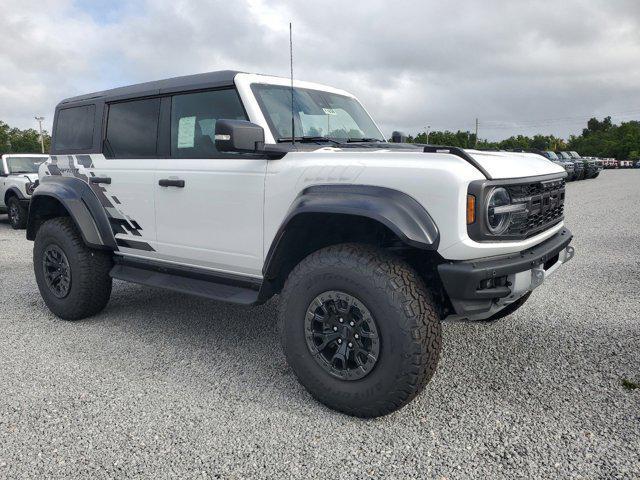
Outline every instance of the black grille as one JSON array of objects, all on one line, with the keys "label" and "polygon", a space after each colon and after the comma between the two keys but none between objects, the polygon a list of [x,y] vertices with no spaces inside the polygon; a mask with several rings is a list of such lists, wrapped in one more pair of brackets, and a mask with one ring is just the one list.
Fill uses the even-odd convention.
[{"label": "black grille", "polygon": [[518,185],[510,185],[506,187],[511,196],[513,204],[526,204],[525,211],[512,214],[512,220],[508,230],[504,233],[508,236],[517,236],[527,238],[537,234],[563,220],[565,192],[565,180],[559,180],[543,181]]}]

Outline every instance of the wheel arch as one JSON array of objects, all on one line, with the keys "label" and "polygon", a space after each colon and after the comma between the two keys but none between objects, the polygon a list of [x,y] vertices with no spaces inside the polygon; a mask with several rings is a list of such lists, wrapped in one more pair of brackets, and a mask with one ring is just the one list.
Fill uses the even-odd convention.
[{"label": "wheel arch", "polygon": [[261,297],[266,298],[280,291],[287,276],[297,263],[313,251],[338,243],[354,242],[381,245],[391,248],[409,249],[435,253],[439,243],[439,231],[434,221],[424,207],[412,197],[402,192],[384,187],[361,185],[322,185],[305,188],[294,201],[272,242],[263,267],[264,282]]},{"label": "wheel arch", "polygon": [[4,204],[7,205],[10,198],[15,196],[16,197],[20,200],[22,200],[26,198],[22,192],[16,187],[14,186],[10,186],[6,191],[4,197]]},{"label": "wheel arch", "polygon": [[69,216],[72,220],[80,233],[85,244],[92,248],[114,250],[118,249],[107,216],[97,198],[86,183],[79,179],[71,177],[52,176],[45,177],[31,199],[27,227],[27,239],[34,240],[41,224],[48,219],[61,216]]}]

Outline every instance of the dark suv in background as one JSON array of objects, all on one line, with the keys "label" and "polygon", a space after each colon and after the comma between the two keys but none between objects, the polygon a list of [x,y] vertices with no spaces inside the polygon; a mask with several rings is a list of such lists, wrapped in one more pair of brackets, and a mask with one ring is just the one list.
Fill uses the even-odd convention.
[{"label": "dark suv in background", "polygon": [[576,151],[569,151],[568,153],[573,159],[578,160],[583,160],[585,167],[585,178],[596,178],[599,174],[603,168],[602,161],[591,158],[584,158],[579,155]]},{"label": "dark suv in background", "polygon": [[576,179],[576,173],[575,166],[573,160],[568,160],[562,159],[558,157],[555,152],[551,151],[539,151],[535,150],[532,152],[540,154],[552,162],[564,168],[567,173],[567,181],[571,181]]},{"label": "dark suv in background", "polygon": [[564,152],[557,152],[556,154],[561,161],[572,162],[574,166],[574,180],[581,180],[585,178],[586,170],[585,166],[585,162],[581,159],[580,160],[573,158],[568,152],[562,151]]}]

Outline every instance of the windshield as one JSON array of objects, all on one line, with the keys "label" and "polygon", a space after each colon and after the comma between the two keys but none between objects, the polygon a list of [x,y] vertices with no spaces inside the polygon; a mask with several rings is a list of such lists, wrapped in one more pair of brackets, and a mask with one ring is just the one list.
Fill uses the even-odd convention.
[{"label": "windshield", "polygon": [[546,151],[545,153],[547,157],[548,158],[552,160],[557,160],[559,159],[555,152],[550,151]]},{"label": "windshield", "polygon": [[581,158],[579,154],[578,153],[574,151],[571,151],[569,152],[572,157],[578,159],[576,158]]},{"label": "windshield", "polygon": [[[295,138],[306,137],[323,137],[339,141],[357,140],[370,141],[383,141],[383,136],[359,102],[354,98],[324,91],[299,88],[294,88],[293,96],[295,129]],[[252,89],[273,134],[277,141],[290,140],[292,135],[291,106],[291,87],[263,84],[253,84]]]},{"label": "windshield", "polygon": [[46,159],[46,157],[7,157],[8,174],[29,173],[37,173],[39,167]]}]

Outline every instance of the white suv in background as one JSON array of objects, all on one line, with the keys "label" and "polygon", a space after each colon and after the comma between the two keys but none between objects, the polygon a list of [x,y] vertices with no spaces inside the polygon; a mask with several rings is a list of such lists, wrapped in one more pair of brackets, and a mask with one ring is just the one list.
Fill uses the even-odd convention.
[{"label": "white suv in background", "polygon": [[145,83],[67,99],[56,106],[51,160],[39,170],[41,182],[31,204],[27,235],[34,243],[34,275],[47,306],[62,319],[76,320],[98,313],[108,304],[113,278],[241,304],[257,304],[279,293],[279,331],[286,358],[302,384],[316,398],[335,409],[362,417],[383,415],[404,406],[430,381],[441,353],[441,319],[493,320],[507,315],[523,305],[535,287],[572,257],[571,234],[563,225],[566,171],[537,154],[477,151],[389,142],[353,94],[323,85],[269,76],[223,71]]},{"label": "white suv in background", "polygon": [[38,154],[5,154],[0,157],[1,162],[0,183],[0,213],[7,213],[11,226],[15,229],[20,229],[26,227],[30,199],[39,182],[38,177],[38,168],[50,156]]}]

